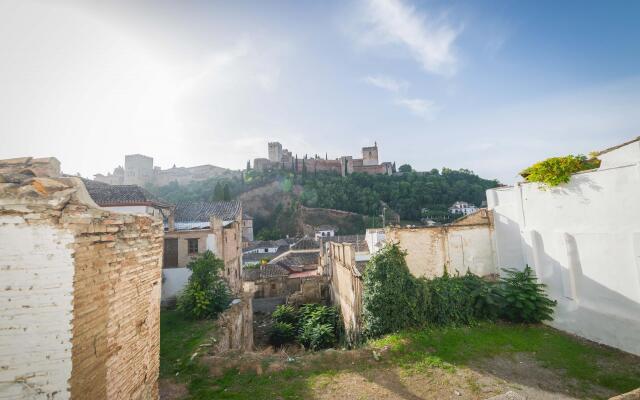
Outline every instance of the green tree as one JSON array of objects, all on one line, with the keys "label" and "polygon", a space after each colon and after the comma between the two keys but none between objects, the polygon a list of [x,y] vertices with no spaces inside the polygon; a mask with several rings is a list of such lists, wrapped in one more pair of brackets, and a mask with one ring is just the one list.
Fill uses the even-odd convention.
[{"label": "green tree", "polygon": [[413,171],[412,167],[408,164],[404,164],[399,167],[399,172],[408,173]]},{"label": "green tree", "polygon": [[211,318],[215,318],[229,306],[231,296],[229,288],[226,282],[221,278],[221,273],[224,269],[224,262],[218,258],[210,251],[207,251],[189,263],[187,267],[192,273],[185,288],[178,298],[177,306],[179,310],[191,317],[196,319]]}]

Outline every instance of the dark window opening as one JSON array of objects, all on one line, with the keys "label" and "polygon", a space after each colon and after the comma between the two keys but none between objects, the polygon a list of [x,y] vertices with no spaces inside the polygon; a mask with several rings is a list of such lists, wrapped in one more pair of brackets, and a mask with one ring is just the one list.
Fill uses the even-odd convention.
[{"label": "dark window opening", "polygon": [[188,245],[188,254],[194,254],[198,253],[198,239],[187,239]]}]

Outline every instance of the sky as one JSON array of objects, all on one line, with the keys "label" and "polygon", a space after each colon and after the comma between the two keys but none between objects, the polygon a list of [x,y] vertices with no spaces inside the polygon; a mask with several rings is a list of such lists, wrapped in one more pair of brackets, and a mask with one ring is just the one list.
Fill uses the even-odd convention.
[{"label": "sky", "polygon": [[235,169],[243,168],[250,159],[267,156],[267,141],[279,141],[298,156],[328,153],[329,158],[360,154],[360,148],[378,142],[380,160],[412,165],[418,171],[445,167],[470,169],[483,177],[513,184],[520,170],[543,158],[601,150],[640,135],[640,1],[450,1],[382,0],[310,1],[65,1],[1,0],[0,9],[0,158],[56,156],[64,172],[89,177],[123,164],[125,154],[140,153],[154,157],[155,165],[163,167],[209,164]]}]

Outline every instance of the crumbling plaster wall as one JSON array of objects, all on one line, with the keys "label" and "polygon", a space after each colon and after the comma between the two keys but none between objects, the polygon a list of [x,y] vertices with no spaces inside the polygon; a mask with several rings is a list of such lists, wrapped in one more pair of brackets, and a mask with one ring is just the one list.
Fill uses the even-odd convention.
[{"label": "crumbling plaster wall", "polygon": [[2,286],[0,293],[0,399],[44,397],[68,398],[72,365],[71,356],[72,306],[74,266],[71,245],[74,239],[70,231],[47,225],[27,225],[23,217],[15,215],[1,215],[0,220],[0,279]]},{"label": "crumbling plaster wall", "polygon": [[10,398],[153,399],[158,398],[160,277],[162,257],[162,222],[147,216],[136,216],[108,211],[95,206],[79,178],[54,178],[40,175],[49,174],[56,175],[55,166],[32,168],[36,160],[25,158],[16,160],[0,160],[0,276],[4,290],[0,296],[0,357],[3,366],[0,370],[0,389],[0,398],[7,393]]},{"label": "crumbling plaster wall", "polygon": [[455,224],[443,226],[412,228],[387,228],[385,232],[385,241],[399,244],[401,248],[407,251],[406,262],[411,273],[417,277],[431,278],[443,275],[445,266],[450,274],[464,274],[468,271],[480,276],[498,274],[494,253],[492,216],[485,210],[481,210]]},{"label": "crumbling plaster wall", "polygon": [[216,323],[217,327],[215,353],[222,353],[230,350],[253,351],[253,316],[252,299],[250,294],[246,294],[234,300],[230,308],[220,315]]}]

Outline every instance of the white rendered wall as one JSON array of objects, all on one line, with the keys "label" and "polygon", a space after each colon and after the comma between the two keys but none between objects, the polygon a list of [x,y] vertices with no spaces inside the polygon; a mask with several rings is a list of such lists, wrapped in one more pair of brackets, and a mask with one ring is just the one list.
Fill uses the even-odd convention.
[{"label": "white rendered wall", "polygon": [[191,270],[185,267],[179,268],[166,268],[162,270],[162,274],[163,278],[161,300],[164,301],[174,298],[183,290],[186,285],[191,274]]},{"label": "white rendered wall", "polygon": [[26,225],[21,217],[8,217],[0,217],[0,280],[2,287],[0,291],[0,399],[66,399],[70,397],[68,381],[71,375],[71,345],[73,280],[74,272],[71,244],[74,240],[71,234],[63,230],[43,225]]},{"label": "white rendered wall", "polygon": [[[593,171],[574,175],[569,183],[556,188],[541,189],[536,183],[521,184],[511,188],[492,189],[487,192],[489,207],[494,213],[496,257],[499,266],[522,268],[527,264],[534,268],[541,281],[546,284],[549,295],[558,302],[552,326],[626,351],[640,355],[640,248],[640,163],[629,166],[626,158],[627,166]],[[610,153],[612,159],[622,159],[630,150],[623,148],[620,157]]]}]

